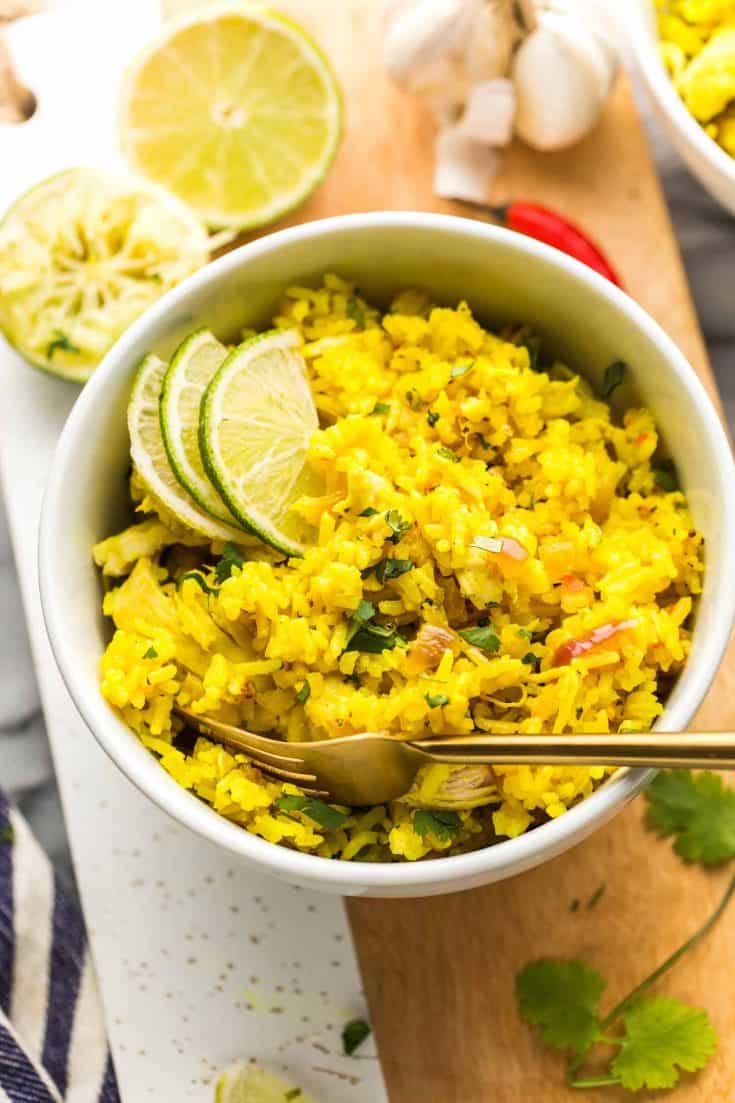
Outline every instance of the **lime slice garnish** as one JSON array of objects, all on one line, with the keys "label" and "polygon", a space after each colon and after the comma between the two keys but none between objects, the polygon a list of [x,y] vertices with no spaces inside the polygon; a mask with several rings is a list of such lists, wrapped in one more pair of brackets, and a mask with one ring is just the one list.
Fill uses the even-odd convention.
[{"label": "lime slice garnish", "polygon": [[215,1094],[215,1103],[281,1103],[291,1100],[295,1103],[314,1103],[313,1097],[307,1095],[297,1087],[264,1070],[245,1063],[239,1063],[222,1073],[217,1082]]},{"label": "lime slice garnish", "polygon": [[34,366],[71,380],[85,381],[117,338],[155,299],[208,261],[209,246],[206,232],[198,219],[181,202],[144,181],[79,167],[50,178],[27,191],[9,210],[0,224],[0,328],[10,343]]},{"label": "lime slice garnish", "polygon": [[181,197],[212,227],[239,229],[257,227],[277,218],[303,201],[323,178],[338,148],[341,130],[341,100],[338,83],[325,56],[299,26],[276,13],[252,4],[226,3],[208,7],[164,28],[162,36],[143,52],[128,74],[121,97],[120,126],[122,149],[134,169]]},{"label": "lime slice garnish", "polygon": [[319,480],[305,465],[309,437],[318,426],[317,413],[307,381],[303,357],[296,349],[300,338],[292,331],[270,331],[243,343],[227,357],[205,392],[200,419],[200,446],[205,469],[234,516],[261,539],[291,556],[303,553],[303,544],[313,537],[290,507],[300,498],[321,492]]},{"label": "lime slice garnish", "polygon": [[241,543],[245,534],[216,520],[204,512],[180,485],[169,463],[163,441],[159,416],[159,399],[167,364],[154,355],[147,355],[140,366],[133,385],[128,408],[128,423],[131,445],[131,458],[146,489],[183,525],[213,540]]},{"label": "lime slice garnish", "polygon": [[181,485],[207,513],[226,524],[239,525],[206,475],[201,457],[199,443],[199,423],[201,402],[207,387],[227,355],[227,349],[205,328],[190,334],[175,351],[164,377],[160,400],[160,418],[164,444],[170,465]]}]

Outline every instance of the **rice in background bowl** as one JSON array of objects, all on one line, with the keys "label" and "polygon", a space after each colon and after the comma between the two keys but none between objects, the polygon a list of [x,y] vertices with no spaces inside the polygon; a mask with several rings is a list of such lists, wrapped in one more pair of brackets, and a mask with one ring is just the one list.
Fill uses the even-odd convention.
[{"label": "rice in background bowl", "polygon": [[[73,414],[63,439],[45,513],[42,558],[44,604],[52,637],[67,680],[91,727],[125,770],[159,803],[195,828],[264,868],[300,883],[342,892],[382,895],[426,894],[479,884],[529,867],[581,838],[621,806],[645,778],[640,771],[621,776],[564,815],[524,836],[488,849],[409,866],[339,863],[274,847],[223,821],[169,779],[98,697],[96,667],[105,641],[96,611],[100,592],[87,558],[89,546],[119,525],[124,507],[126,448],[124,409],[132,369],[142,353],[151,347],[165,356],[193,324],[208,324],[224,337],[243,324],[263,325],[285,287],[336,267],[355,279],[367,297],[384,304],[395,289],[421,282],[438,301],[451,302],[465,295],[484,322],[497,325],[528,320],[542,335],[548,348],[571,363],[589,365],[590,376],[599,386],[605,367],[617,357],[629,362],[643,399],[658,414],[708,548],[708,568],[690,661],[669,701],[661,723],[676,727],[685,726],[704,693],[726,641],[732,619],[733,591],[722,565],[732,546],[732,466],[719,421],[690,369],[655,325],[626,297],[577,265],[536,244],[479,224],[439,216],[401,215],[349,216],[288,231],[225,257],[163,302],[128,334]],[[72,523],[62,534],[60,472],[73,461],[80,492]],[[108,493],[112,477],[118,480],[115,495]]]}]

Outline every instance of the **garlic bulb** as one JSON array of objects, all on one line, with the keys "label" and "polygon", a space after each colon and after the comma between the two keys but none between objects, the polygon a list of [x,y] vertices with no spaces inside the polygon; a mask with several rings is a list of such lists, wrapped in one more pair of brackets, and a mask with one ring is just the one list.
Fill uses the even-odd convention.
[{"label": "garlic bulb", "polygon": [[472,13],[470,29],[463,54],[463,66],[469,82],[486,81],[507,75],[513,52],[521,37],[521,27],[516,19],[514,0],[490,0],[483,3]]},{"label": "garlic bulb", "polygon": [[520,46],[513,63],[513,78],[517,96],[516,131],[531,147],[548,151],[566,148],[579,140],[596,124],[611,88],[617,66],[614,51],[579,17],[562,10],[543,10],[538,12],[538,24]]},{"label": "garlic bulb", "polygon": [[446,57],[463,46],[469,29],[469,18],[477,4],[477,0],[414,0],[413,4],[400,6],[389,20],[384,39],[383,50],[384,65],[389,75],[398,83],[412,89],[426,67]]}]

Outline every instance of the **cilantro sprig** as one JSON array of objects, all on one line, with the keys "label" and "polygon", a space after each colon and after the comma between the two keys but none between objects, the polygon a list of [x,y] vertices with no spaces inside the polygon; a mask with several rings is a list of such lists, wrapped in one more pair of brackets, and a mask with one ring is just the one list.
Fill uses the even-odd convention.
[{"label": "cilantro sprig", "polygon": [[687,861],[699,861],[706,865],[718,864],[735,856],[735,790],[726,786],[720,776],[711,771],[702,771],[695,774],[690,770],[678,769],[660,772],[647,789],[646,796],[649,803],[647,818],[649,825],[665,836],[674,836],[674,851]]},{"label": "cilantro sprig", "polygon": [[[619,1086],[633,1092],[645,1089],[664,1089],[676,1086],[681,1071],[694,1072],[704,1067],[718,1044],[715,1032],[706,1011],[667,997],[646,995],[653,986],[691,949],[704,938],[723,913],[735,892],[735,881],[733,877],[719,904],[705,922],[675,951],[626,996],[605,1016],[601,1016],[599,1004],[607,983],[602,975],[581,961],[545,959],[528,964],[516,977],[516,994],[521,1017],[529,1024],[540,1028],[544,1042],[549,1046],[571,1053],[567,1068],[567,1079],[572,1088]],[[617,1049],[605,1074],[587,1078],[578,1074],[592,1047],[598,1043]]]},{"label": "cilantro sprig", "polygon": [[341,1034],[344,1054],[350,1057],[362,1043],[371,1033],[371,1029],[368,1023],[363,1019],[353,1019],[346,1023]]},{"label": "cilantro sprig", "polygon": [[376,654],[405,644],[405,640],[397,631],[394,626],[374,623],[374,619],[376,612],[375,606],[369,601],[362,599],[351,618],[345,651],[357,651]]},{"label": "cilantro sprig", "polygon": [[282,811],[296,811],[302,813],[327,830],[335,830],[343,825],[349,818],[350,813],[342,811],[315,798],[309,798],[302,794],[282,794],[275,802],[275,806]]}]

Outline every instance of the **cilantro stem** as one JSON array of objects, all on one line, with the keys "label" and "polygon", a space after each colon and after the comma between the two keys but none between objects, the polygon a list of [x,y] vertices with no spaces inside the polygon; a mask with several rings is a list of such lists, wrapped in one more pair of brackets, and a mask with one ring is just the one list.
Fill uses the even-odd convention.
[{"label": "cilantro stem", "polygon": [[568,1080],[569,1086],[576,1089],[605,1087],[610,1086],[619,1086],[621,1082],[619,1078],[602,1078],[579,1080]]},{"label": "cilantro stem", "polygon": [[733,877],[718,905],[709,917],[684,943],[616,1005],[608,1015],[600,1022],[599,1029],[601,1034],[618,1019],[675,964],[686,953],[704,937],[715,924],[726,908],[735,892],[735,877]]}]

